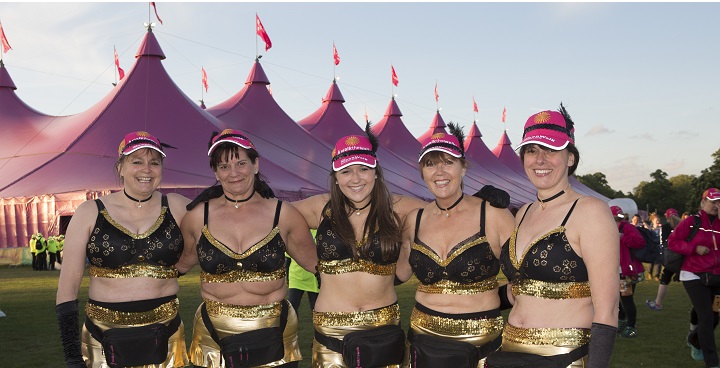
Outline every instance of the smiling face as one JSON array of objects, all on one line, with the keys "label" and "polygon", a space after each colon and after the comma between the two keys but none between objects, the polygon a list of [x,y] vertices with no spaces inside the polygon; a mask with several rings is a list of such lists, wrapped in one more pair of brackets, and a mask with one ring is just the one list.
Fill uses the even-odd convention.
[{"label": "smiling face", "polygon": [[234,199],[239,199],[248,197],[254,186],[255,175],[259,168],[259,163],[257,159],[253,162],[249,156],[245,149],[240,148],[234,151],[230,151],[229,154],[223,154],[213,169],[217,180],[221,184],[226,195]]},{"label": "smiling face", "polygon": [[423,157],[421,164],[421,175],[431,193],[438,199],[450,198],[454,199],[458,197],[458,193],[462,192],[462,179],[466,172],[466,162],[443,152],[430,152]]},{"label": "smiling face", "polygon": [[523,164],[526,174],[530,180],[539,191],[545,191],[555,193],[566,188],[568,184],[568,173],[569,167],[573,166],[575,162],[575,156],[570,154],[567,149],[559,150],[554,150],[535,144],[530,144],[523,147]]},{"label": "smiling face", "polygon": [[357,208],[362,207],[370,201],[371,195],[375,184],[376,176],[375,169],[364,165],[356,164],[342,169],[334,173],[337,185],[344,196],[354,203]]},{"label": "smiling face", "polygon": [[122,156],[118,163],[118,172],[123,181],[124,189],[132,196],[139,198],[145,198],[152,194],[160,184],[162,177],[162,157],[156,150],[145,148],[136,151],[126,156]]}]

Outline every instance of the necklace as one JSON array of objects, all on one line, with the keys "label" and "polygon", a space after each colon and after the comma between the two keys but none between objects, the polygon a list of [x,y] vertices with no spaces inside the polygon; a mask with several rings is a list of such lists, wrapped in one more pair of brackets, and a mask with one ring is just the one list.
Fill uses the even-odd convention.
[{"label": "necklace", "polygon": [[138,202],[137,207],[137,208],[141,208],[142,207],[142,203],[149,201],[153,196],[153,194],[151,194],[148,198],[140,200],[133,197],[128,194],[124,188],[123,191],[123,192],[126,197],[131,200],[135,202]]},{"label": "necklace", "polygon": [[355,207],[353,204],[350,204],[350,206],[358,217],[361,213],[360,212],[369,206],[372,202],[373,201],[369,201],[368,203],[360,208]]},{"label": "necklace", "polygon": [[559,197],[565,193],[565,190],[561,190],[561,191],[554,195],[548,198],[543,200],[539,198],[540,197],[536,195],[537,200],[540,202],[541,210],[544,210],[545,207],[547,202],[549,202]]},{"label": "necklace", "polygon": [[450,206],[446,208],[442,208],[438,203],[436,198],[435,202],[436,206],[442,211],[445,211],[445,217],[449,217],[449,210],[453,209],[455,207],[461,202],[464,197],[464,194],[459,198]]},{"label": "necklace", "polygon": [[225,194],[224,196],[227,201],[234,202],[234,206],[236,209],[239,208],[239,203],[247,202],[248,201],[254,196],[255,192],[254,187],[253,190],[251,194],[246,199],[236,200],[232,199]]}]

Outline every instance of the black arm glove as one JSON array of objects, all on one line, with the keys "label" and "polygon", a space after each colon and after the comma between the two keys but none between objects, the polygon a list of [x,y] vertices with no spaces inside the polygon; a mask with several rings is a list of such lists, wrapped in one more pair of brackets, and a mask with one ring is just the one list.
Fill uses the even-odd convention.
[{"label": "black arm glove", "polygon": [[64,356],[65,363],[67,368],[85,368],[86,365],[83,359],[81,349],[78,304],[78,299],[66,302],[56,305],[56,317],[60,333]]},{"label": "black arm glove", "polygon": [[404,283],[403,281],[399,279],[397,275],[395,275],[394,280],[394,286],[396,286],[400,285]]},{"label": "black arm glove", "polygon": [[588,368],[609,368],[616,335],[618,328],[607,325],[598,323],[592,323],[588,357]]},{"label": "black arm glove", "polygon": [[494,207],[499,208],[508,208],[510,202],[510,198],[509,194],[505,191],[501,189],[495,187],[491,185],[486,185],[473,195],[487,201]]},{"label": "black arm glove", "polygon": [[500,300],[500,304],[499,308],[501,311],[504,310],[511,309],[513,306],[508,297],[507,292],[508,287],[509,283],[499,287],[498,289],[498,293]]}]

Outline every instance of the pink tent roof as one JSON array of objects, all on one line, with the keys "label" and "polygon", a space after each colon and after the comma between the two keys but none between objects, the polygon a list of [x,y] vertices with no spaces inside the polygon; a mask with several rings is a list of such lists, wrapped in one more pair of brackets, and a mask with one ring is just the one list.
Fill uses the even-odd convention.
[{"label": "pink tent roof", "polygon": [[[515,171],[527,177],[523,167],[519,156],[511,146],[511,142],[506,132],[503,133],[497,146],[491,151],[495,156],[506,165]],[[596,197],[608,203],[610,199],[600,194],[578,181],[574,176],[570,176],[569,181],[573,189],[581,194]]]},{"label": "pink tent roof", "polygon": [[331,157],[332,147],[309,134],[284,112],[271,95],[267,88],[270,83],[260,63],[256,61],[250,71],[243,89],[227,100],[206,110],[218,119],[220,127],[237,129],[247,133],[262,157],[290,169],[295,174],[327,192]]},{"label": "pink tent roof", "polygon": [[[345,101],[336,82],[334,80],[324,99],[321,107],[313,113],[298,122],[314,136],[321,139],[328,144],[333,145],[342,137],[353,134],[365,134],[363,129],[351,117],[343,105]],[[417,167],[397,156],[380,144],[377,152],[378,158],[391,191],[398,194],[410,195],[425,199],[432,198],[420,176]]]},{"label": "pink tent roof", "polygon": [[[161,62],[165,57],[153,33],[149,31],[145,36],[136,56],[137,60],[127,75],[106,97],[84,112],[71,116],[55,119],[36,137],[0,170],[1,184],[0,197],[13,197],[52,193],[61,193],[82,190],[104,190],[119,189],[114,170],[119,142],[127,132],[145,130],[178,149],[166,149],[167,156],[165,160],[161,188],[193,188],[210,186],[216,181],[208,164],[207,142],[213,130],[217,130],[218,121],[192,102],[171,80]],[[291,193],[306,184],[285,170],[270,162],[261,166],[262,173],[268,177],[270,186],[277,192],[287,191]]]}]

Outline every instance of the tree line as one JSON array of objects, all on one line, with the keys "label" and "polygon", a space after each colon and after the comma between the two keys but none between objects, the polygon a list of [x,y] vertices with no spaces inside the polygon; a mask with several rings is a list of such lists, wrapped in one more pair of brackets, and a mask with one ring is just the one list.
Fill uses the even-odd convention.
[{"label": "tree line", "polygon": [[631,192],[623,193],[612,188],[608,183],[605,175],[600,172],[583,175],[575,175],[580,182],[599,193],[611,199],[616,198],[632,198],[636,203],[639,210],[645,210],[649,213],[656,213],[662,216],[666,209],[675,208],[681,213],[685,212],[694,213],[698,211],[702,193],[706,189],[712,187],[720,187],[720,148],[712,154],[713,164],[708,168],[702,170],[700,176],[680,174],[669,178],[667,173],[659,169],[649,174],[651,181],[642,181]]}]

